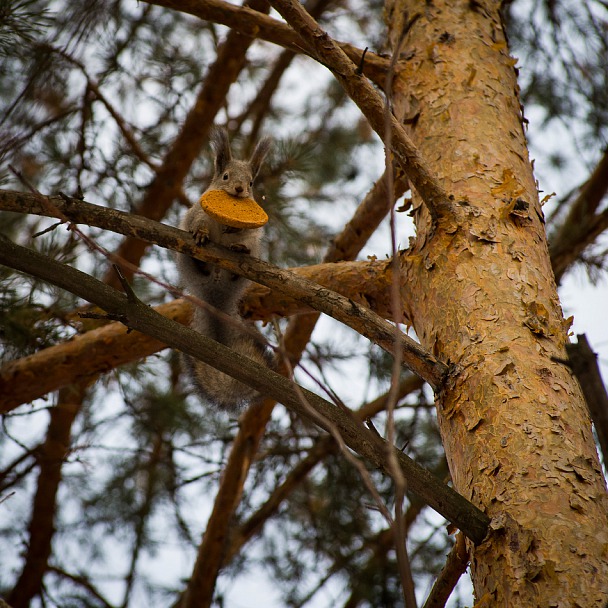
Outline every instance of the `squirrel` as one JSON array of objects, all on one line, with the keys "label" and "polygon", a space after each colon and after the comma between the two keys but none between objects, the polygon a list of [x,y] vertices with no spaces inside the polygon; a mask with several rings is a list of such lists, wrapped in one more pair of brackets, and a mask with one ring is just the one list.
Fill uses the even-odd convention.
[{"label": "squirrel", "polygon": [[[209,304],[211,308],[196,306],[190,327],[195,330],[266,366],[271,366],[272,357],[265,345],[262,335],[257,339],[253,323],[245,323],[239,312],[238,305],[249,281],[228,271],[183,254],[178,254],[177,264],[182,286],[192,295]],[[214,175],[206,191],[222,190],[237,198],[253,198],[252,185],[271,146],[270,138],[261,139],[256,146],[249,161],[233,160],[228,134],[224,128],[215,128],[211,135],[211,143],[214,154]],[[258,392],[228,375],[192,357],[182,354],[182,363],[203,398],[221,409],[237,412],[259,396]],[[191,233],[200,246],[209,241],[259,258],[263,228],[243,229],[225,226],[209,216],[199,203],[195,203],[185,214],[179,225],[181,229]],[[228,320],[215,313],[214,308],[232,317],[234,321]]]}]

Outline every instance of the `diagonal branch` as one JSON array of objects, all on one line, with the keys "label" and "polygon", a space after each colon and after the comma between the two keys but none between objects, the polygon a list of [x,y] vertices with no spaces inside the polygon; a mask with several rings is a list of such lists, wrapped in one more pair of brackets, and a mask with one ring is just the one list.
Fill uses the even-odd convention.
[{"label": "diagonal branch", "polygon": [[[336,428],[347,446],[385,473],[389,473],[388,454],[392,450],[408,482],[408,489],[419,496],[435,510],[457,526],[475,543],[481,543],[485,539],[490,519],[476,507],[396,448],[389,446],[385,440],[365,427],[352,413],[329,402],[265,367],[200,334],[164,317],[137,299],[132,292],[124,295],[88,275],[34,251],[15,244],[0,234],[0,263],[15,269],[38,277],[95,304],[110,314],[115,315],[128,327],[143,332],[244,382],[262,394],[284,404],[300,416],[310,420],[309,406],[316,413],[313,422],[328,432]],[[306,399],[306,405],[302,403],[301,396]]]},{"label": "diagonal branch", "polygon": [[[245,6],[241,7],[221,0],[146,0],[151,4],[190,14],[204,20],[225,25],[242,34],[252,37],[256,37],[299,53],[310,54],[298,35],[287,25],[269,16]],[[387,59],[369,51],[365,52],[347,43],[337,43],[346,54],[357,65],[361,64],[364,54],[363,71],[377,86],[384,87],[386,75],[390,63]]]},{"label": "diagonal branch", "polygon": [[[226,549],[226,554],[222,565],[226,566],[250,539],[260,533],[267,520],[273,516],[292,491],[305,479],[310,471],[327,456],[336,453],[338,447],[332,437],[328,435],[316,441],[305,457],[299,462],[294,467],[279,486],[270,495],[259,509],[237,528],[231,534],[229,545]],[[353,413],[359,419],[364,421],[384,409],[389,394],[384,394],[371,402],[367,403]],[[422,382],[415,376],[410,376],[399,385],[398,398],[403,399],[406,395],[422,387]]]},{"label": "diagonal branch", "polygon": [[373,129],[392,151],[403,170],[424,201],[434,221],[451,210],[450,197],[440,184],[428,165],[397,119],[391,114],[387,116],[385,104],[381,96],[371,83],[361,72],[358,67],[306,11],[299,2],[292,0],[271,0],[271,4],[285,19],[301,37],[305,46],[316,59],[330,70],[367,119]]},{"label": "diagonal branch", "polygon": [[[203,247],[197,247],[191,235],[181,230],[116,210],[111,210],[74,199],[58,197],[45,197],[35,194],[0,191],[0,207],[9,210],[49,216],[55,210],[75,223],[84,223],[127,235],[174,250],[213,264],[297,299],[318,311],[326,314],[350,327],[391,354],[395,353],[395,342],[397,338],[404,364],[431,385],[434,390],[439,391],[450,369],[416,342],[401,332],[395,336],[395,326],[370,310],[351,300],[313,282],[254,258],[236,253],[211,243]],[[120,259],[110,256],[120,263]]]}]

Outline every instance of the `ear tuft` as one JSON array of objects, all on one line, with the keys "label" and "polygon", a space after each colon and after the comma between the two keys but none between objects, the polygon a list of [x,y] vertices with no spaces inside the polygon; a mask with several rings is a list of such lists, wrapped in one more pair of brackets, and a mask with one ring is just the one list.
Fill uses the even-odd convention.
[{"label": "ear tuft", "polygon": [[269,137],[265,137],[259,141],[254,150],[251,157],[250,162],[253,178],[257,176],[264,160],[270,149],[272,145],[272,139]]},{"label": "ear tuft", "polygon": [[214,164],[215,168],[215,176],[220,175],[225,169],[227,165],[231,160],[232,156],[228,134],[225,128],[221,127],[215,127],[211,133],[210,138],[211,145],[215,154]]}]

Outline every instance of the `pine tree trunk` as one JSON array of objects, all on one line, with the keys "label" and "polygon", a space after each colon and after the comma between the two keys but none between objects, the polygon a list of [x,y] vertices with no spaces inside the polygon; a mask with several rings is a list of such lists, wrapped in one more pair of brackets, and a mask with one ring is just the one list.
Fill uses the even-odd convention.
[{"label": "pine tree trunk", "polygon": [[450,384],[437,401],[439,422],[455,488],[493,518],[493,532],[482,545],[472,548],[472,576],[478,602],[484,606],[605,606],[608,599],[608,526],[606,491],[592,435],[587,408],[578,385],[567,367],[553,358],[564,360],[569,322],[564,320],[550,263],[542,212],[523,131],[514,59],[510,57],[499,13],[499,2],[437,1],[425,4],[403,0],[388,0],[386,12],[394,48],[405,25],[419,12],[400,49],[406,67],[396,75],[394,86],[395,113],[408,126],[410,133],[445,188],[454,198],[454,216],[441,218],[435,230],[419,198],[414,194],[417,238],[402,260],[404,310],[423,344],[443,360],[458,365]]}]

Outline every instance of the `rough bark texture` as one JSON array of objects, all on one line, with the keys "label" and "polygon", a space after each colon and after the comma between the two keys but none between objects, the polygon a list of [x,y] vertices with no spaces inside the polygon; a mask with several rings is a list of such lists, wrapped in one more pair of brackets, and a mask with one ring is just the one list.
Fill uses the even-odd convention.
[{"label": "rough bark texture", "polygon": [[[455,202],[453,218],[442,218],[434,230],[419,197],[415,197],[418,236],[408,255],[402,255],[404,314],[410,318],[423,345],[443,360],[459,364],[451,386],[436,400],[440,425],[455,488],[494,518],[493,533],[483,545],[472,549],[472,575],[478,601],[487,606],[605,606],[608,599],[608,537],[606,494],[587,410],[577,382],[565,366],[551,360],[553,356],[564,360],[569,322],[563,319],[548,253],[544,224],[522,128],[514,61],[509,55],[496,2],[450,1],[429,3],[401,46],[409,61],[394,83],[396,113],[405,118],[417,107],[417,117],[409,132]],[[421,8],[418,2],[388,1],[387,15],[394,43],[404,23]]]}]

